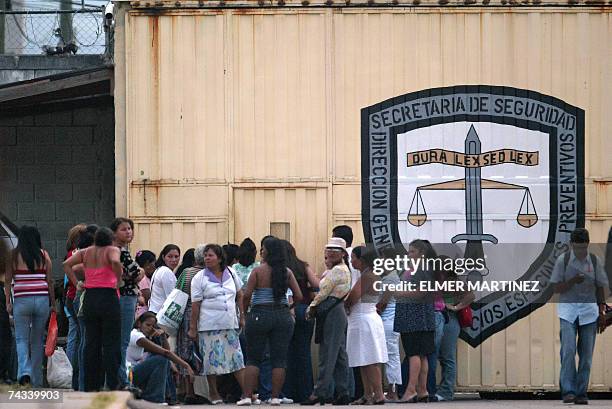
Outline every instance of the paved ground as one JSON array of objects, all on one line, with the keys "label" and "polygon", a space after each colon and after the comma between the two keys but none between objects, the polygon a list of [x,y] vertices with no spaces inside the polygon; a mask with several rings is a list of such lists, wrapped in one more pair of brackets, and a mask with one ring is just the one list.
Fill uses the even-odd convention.
[{"label": "paved ground", "polygon": [[[125,392],[86,393],[76,392],[65,392],[63,396],[63,403],[53,403],[45,401],[33,402],[18,401],[12,400],[9,404],[8,400],[9,394],[5,390],[0,392],[0,409],[140,409],[151,409],[163,407],[170,408],[211,409],[211,405],[194,405],[170,407],[155,404],[140,400],[131,400],[129,394]],[[491,400],[479,399],[477,395],[466,395],[453,402],[446,402],[430,403],[428,409],[540,409],[577,407],[574,405],[566,405],[558,400]],[[612,409],[612,400],[601,400],[591,399],[588,407]],[[396,408],[413,407],[409,404],[386,404],[389,409]],[[216,405],[218,409],[238,408],[235,404]],[[282,405],[287,408],[298,409],[300,405]],[[271,408],[266,404],[252,408]],[[417,404],[416,409],[424,404]],[[331,404],[325,406],[331,409]],[[348,405],[343,407],[348,409]]]},{"label": "paved ground", "polygon": [[[427,408],[432,409],[487,409],[491,408],[496,409],[533,409],[564,408],[583,407],[581,406],[563,404],[561,401],[553,400],[474,400],[462,399],[452,402],[441,402],[428,404]],[[140,401],[128,401],[129,409],[149,409],[158,408],[161,406]],[[612,400],[591,400],[588,407],[604,408],[608,409],[612,408]],[[404,408],[406,407],[423,408],[423,404],[386,404],[384,406],[390,409],[395,408]],[[210,409],[211,405],[190,405],[181,407],[192,409]],[[215,406],[220,409],[237,408],[237,406],[228,404]],[[283,405],[283,407],[295,409],[304,407],[299,405]],[[261,405],[261,409],[272,407],[268,405]],[[331,408],[331,405],[326,405],[327,408]],[[342,408],[349,408],[349,406],[343,406]],[[258,409],[258,406],[253,407]]]},{"label": "paved ground", "polygon": [[[34,400],[24,400],[24,398],[17,398],[15,394],[11,394],[9,389],[3,388],[0,392],[0,409],[128,409],[127,402],[131,397],[131,394],[124,392],[105,392],[95,393],[73,392],[64,392],[62,397],[63,403],[55,403],[51,401],[42,399]],[[29,397],[26,394],[25,398]],[[160,406],[153,406],[158,408]]]}]

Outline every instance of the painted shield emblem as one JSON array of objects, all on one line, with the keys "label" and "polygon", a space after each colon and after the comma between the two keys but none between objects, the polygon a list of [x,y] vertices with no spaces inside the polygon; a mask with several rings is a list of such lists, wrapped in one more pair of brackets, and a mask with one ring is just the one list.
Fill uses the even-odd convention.
[{"label": "painted shield emblem", "polygon": [[531,91],[507,87],[483,86],[457,86],[430,89],[393,98],[362,110],[362,213],[365,238],[379,250],[389,247],[404,248],[414,239],[427,239],[449,256],[469,258],[485,257],[486,265],[485,280],[501,280],[509,282],[538,282],[538,291],[491,290],[477,294],[472,326],[462,329],[461,338],[474,346],[541,306],[550,298],[552,291],[549,281],[554,261],[567,247],[570,232],[575,228],[584,226],[584,111],[553,97]]}]

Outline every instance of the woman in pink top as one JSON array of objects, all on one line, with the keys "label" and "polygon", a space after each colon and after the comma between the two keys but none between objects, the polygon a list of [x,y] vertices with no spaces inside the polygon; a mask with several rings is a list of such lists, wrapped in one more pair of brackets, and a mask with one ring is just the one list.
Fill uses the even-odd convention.
[{"label": "woman in pink top", "polygon": [[[31,383],[35,387],[43,387],[42,365],[43,355],[43,341],[50,310],[54,310],[54,301],[53,282],[51,268],[51,261],[47,252],[42,247],[40,234],[36,227],[28,226],[22,226],[18,235],[18,244],[12,255],[12,262],[8,263],[5,280],[5,287],[6,307],[9,315],[14,312],[16,342],[18,361],[18,378],[21,385]],[[11,303],[11,282],[14,300]]]},{"label": "woman in pink top", "polygon": [[[72,270],[73,266],[82,263],[85,270],[85,294],[82,308],[85,320],[85,349],[84,353],[85,383],[85,391],[97,391],[104,385],[105,378],[109,390],[115,390],[119,386],[118,372],[121,361],[121,352],[120,348],[121,332],[120,310],[117,287],[123,270],[120,258],[120,248],[113,246],[113,232],[107,228],[100,228],[95,234],[94,245],[79,251],[73,255],[63,263],[64,271],[72,283],[76,286],[77,280]],[[100,357],[105,371],[99,371]]]}]

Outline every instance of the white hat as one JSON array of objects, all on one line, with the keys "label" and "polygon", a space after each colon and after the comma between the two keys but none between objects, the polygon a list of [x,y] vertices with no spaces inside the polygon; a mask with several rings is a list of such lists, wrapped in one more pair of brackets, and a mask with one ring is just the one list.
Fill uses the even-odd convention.
[{"label": "white hat", "polygon": [[346,252],[346,242],[344,239],[337,237],[331,237],[325,247],[327,249],[333,249],[342,250]]}]

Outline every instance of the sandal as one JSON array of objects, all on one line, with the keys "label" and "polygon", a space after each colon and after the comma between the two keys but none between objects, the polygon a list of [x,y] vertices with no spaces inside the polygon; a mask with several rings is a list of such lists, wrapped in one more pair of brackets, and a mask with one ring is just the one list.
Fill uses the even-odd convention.
[{"label": "sandal", "polygon": [[406,400],[401,399],[397,402],[400,403],[416,403],[418,402],[418,398],[416,394],[410,398]]},{"label": "sandal", "polygon": [[362,397],[348,404],[351,405],[365,405],[369,403],[367,398],[364,396],[362,396]]}]

